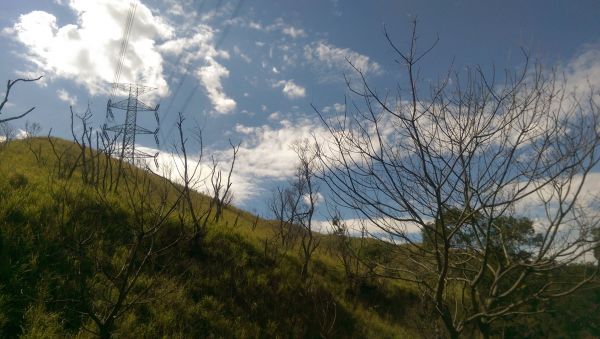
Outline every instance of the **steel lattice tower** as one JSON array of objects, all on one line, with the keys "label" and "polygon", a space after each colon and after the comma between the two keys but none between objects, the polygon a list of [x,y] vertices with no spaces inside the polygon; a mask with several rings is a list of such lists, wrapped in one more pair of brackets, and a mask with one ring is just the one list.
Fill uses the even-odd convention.
[{"label": "steel lattice tower", "polygon": [[[115,102],[110,99],[107,104],[107,122],[113,122],[115,118],[113,113],[113,109],[125,111],[125,119],[123,124],[110,126],[104,125],[103,129],[117,134],[117,137],[122,137],[121,152],[120,158],[125,159],[133,163],[136,158],[152,158],[156,159],[157,153],[154,155],[135,149],[136,135],[153,134],[158,146],[158,140],[159,122],[158,111],[159,105],[152,107],[139,100],[139,96],[144,94],[153,90],[153,88],[138,84],[116,83],[113,86],[113,93],[120,91],[128,93],[128,98]],[[157,128],[153,131],[138,125],[137,120],[138,112],[154,112]]]}]

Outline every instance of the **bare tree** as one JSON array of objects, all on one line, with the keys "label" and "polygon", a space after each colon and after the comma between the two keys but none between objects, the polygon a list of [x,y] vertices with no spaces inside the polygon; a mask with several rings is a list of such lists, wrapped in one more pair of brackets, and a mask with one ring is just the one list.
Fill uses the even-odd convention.
[{"label": "bare tree", "polygon": [[[21,78],[14,80],[8,80],[6,90],[4,95],[4,99],[0,103],[0,115],[4,113],[3,110],[5,105],[8,101],[8,99],[11,90],[14,85],[19,82],[31,82],[41,80],[42,76],[34,79],[29,79]],[[35,108],[34,106],[23,113],[11,117],[1,118],[0,116],[0,124],[25,117],[27,115],[33,111]]]},{"label": "bare tree", "polygon": [[25,141],[28,148],[36,160],[37,164],[45,165],[45,160],[42,154],[42,146],[39,142],[35,142],[31,139],[38,136],[41,130],[41,127],[39,123],[26,121],[25,126]]},{"label": "bare tree", "polygon": [[365,228],[361,228],[359,237],[357,234],[351,234],[351,228],[342,218],[338,211],[332,218],[331,223],[331,234],[333,237],[333,252],[338,258],[344,269],[344,274],[352,294],[356,295],[361,284],[365,282],[372,277],[370,270],[367,264],[364,253],[366,249],[365,245],[368,240],[367,232]]},{"label": "bare tree", "polygon": [[[159,276],[171,269],[173,260],[177,260],[177,252],[172,250],[187,238],[188,219],[177,217],[177,213],[186,207],[186,191],[175,190],[164,180],[155,176],[149,171],[127,164],[116,166],[118,160],[110,158],[116,149],[117,138],[110,138],[105,134],[96,133],[96,149],[93,148],[93,131],[89,124],[91,113],[89,109],[83,114],[77,115],[71,110],[71,129],[76,146],[62,144],[48,134],[48,140],[56,160],[57,172],[53,172],[49,181],[58,217],[59,231],[73,266],[72,273],[65,277],[67,286],[71,286],[70,297],[51,301],[64,304],[66,309],[79,314],[94,326],[83,326],[85,330],[102,338],[110,338],[116,330],[119,319],[140,304],[150,303],[161,299],[167,291],[158,286]],[[85,186],[74,180],[55,180],[72,177],[79,168]],[[77,133],[74,122],[76,116],[81,123],[81,129]],[[115,176],[121,179],[119,187],[112,181]]]},{"label": "bare tree", "polygon": [[16,136],[16,132],[14,128],[10,124],[6,123],[0,123],[0,150],[10,143]]},{"label": "bare tree", "polygon": [[36,137],[40,134],[41,130],[41,126],[38,122],[34,122],[26,121],[25,126],[25,137],[28,138],[32,138]]},{"label": "bare tree", "polygon": [[34,79],[27,79],[21,78],[14,80],[8,80],[6,90],[2,102],[0,102],[0,141],[2,147],[4,147],[17,136],[14,129],[8,122],[19,119],[24,117],[33,111],[35,108],[34,106],[23,113],[10,117],[4,118],[2,116],[4,108],[8,100],[12,87],[17,83],[21,81],[24,82],[30,82],[39,80],[43,77],[39,77]]},{"label": "bare tree", "polygon": [[207,178],[202,176],[203,143],[202,134],[202,130],[198,127],[195,134],[199,149],[197,158],[193,162],[188,153],[188,143],[189,141],[184,132],[184,125],[185,119],[183,115],[179,113],[179,118],[177,122],[177,127],[179,134],[179,144],[174,146],[174,155],[182,162],[181,166],[177,166],[178,162],[174,157],[175,168],[179,177],[179,181],[182,182],[182,187],[171,181],[173,187],[180,192],[185,203],[190,216],[193,227],[192,242],[192,250],[195,251],[200,247],[200,243],[206,230],[207,223],[213,207],[212,203],[205,209],[200,209],[198,202],[193,200],[193,191],[199,187]]},{"label": "bare tree", "polygon": [[230,140],[230,145],[232,148],[232,156],[231,165],[227,175],[227,181],[223,183],[223,171],[219,167],[219,163],[213,157],[213,161],[211,173],[212,199],[211,203],[215,208],[215,214],[214,218],[216,222],[218,222],[223,213],[223,209],[229,205],[233,199],[233,195],[230,189],[232,185],[231,177],[234,169],[236,159],[241,143],[234,145]]},{"label": "bare tree", "polygon": [[[580,262],[597,244],[590,230],[597,226],[598,218],[585,217],[590,211],[582,198],[585,185],[600,156],[598,119],[600,112],[595,91],[583,98],[571,93],[564,80],[554,71],[532,63],[526,52],[522,70],[487,74],[479,67],[461,72],[451,71],[437,82],[425,83],[419,76],[420,65],[436,43],[422,51],[418,48],[415,22],[407,52],[399,49],[385,31],[386,37],[399,65],[403,67],[405,83],[398,84],[395,96],[378,93],[367,81],[363,72],[353,65],[359,80],[358,84],[346,79],[353,99],[343,116],[327,117],[315,109],[330,132],[332,142],[321,146],[317,155],[323,170],[321,174],[340,210],[355,212],[373,236],[394,253],[396,260],[374,263],[376,272],[382,276],[403,280],[416,284],[438,315],[451,337],[456,338],[468,328],[477,328],[483,337],[489,337],[494,321],[507,317],[544,312],[543,300],[568,295],[597,277],[598,265],[579,265],[580,275],[565,275],[559,273],[569,265]],[[522,221],[517,214],[524,206],[541,211],[535,226]],[[514,236],[515,232],[531,232],[531,236]],[[422,241],[421,235],[428,235],[430,241]]]},{"label": "bare tree", "polygon": [[[78,192],[71,186],[73,181],[56,181],[53,195],[58,208],[64,212],[60,214],[61,235],[69,246],[66,250],[70,253],[74,267],[72,275],[67,277],[75,294],[76,298],[54,301],[64,303],[67,309],[78,313],[95,324],[95,328],[83,328],[103,339],[112,337],[119,319],[137,305],[155,301],[165,296],[156,294],[159,288],[157,276],[166,272],[171,266],[169,261],[176,260],[171,250],[184,239],[186,225],[175,222],[174,215],[181,205],[182,195],[173,195],[169,185],[157,185],[150,174],[129,166],[123,166],[122,184],[119,196],[131,212],[121,211],[113,205],[114,193],[101,194],[97,189],[95,195],[83,185]],[[86,213],[77,213],[80,209]]]},{"label": "bare tree", "polygon": [[[90,123],[92,116],[91,110],[88,104],[87,110],[80,114],[75,114],[72,106],[70,106],[71,130],[73,140],[77,145],[80,151],[78,157],[81,162],[82,179],[85,184],[93,184],[97,183],[95,172],[96,172],[96,167],[93,162],[99,157],[100,152],[94,152],[92,141],[93,131]],[[76,116],[80,122],[80,134],[77,135],[74,122]]]},{"label": "bare tree", "polygon": [[[233,196],[231,191],[232,183],[232,176],[240,144],[235,145],[230,141],[232,149],[232,158],[226,181],[223,181],[223,172],[219,166],[219,162],[212,156],[212,166],[210,166],[209,174],[203,174],[204,166],[202,162],[204,156],[202,136],[202,128],[196,127],[193,134],[199,147],[198,155],[193,160],[189,153],[189,141],[184,130],[185,118],[181,113],[177,122],[177,128],[179,132],[179,141],[174,147],[173,158],[177,175],[172,185],[181,195],[187,207],[182,216],[189,214],[193,226],[192,245],[194,251],[198,249],[211,215],[214,221],[218,222],[222,216],[224,209],[231,203]],[[207,206],[198,200],[199,195],[194,195],[193,191],[203,189],[202,185],[210,189],[211,199]],[[238,217],[233,224],[237,225]]]},{"label": "bare tree", "polygon": [[298,194],[290,187],[283,188],[277,187],[275,191],[273,191],[271,199],[269,203],[269,207],[277,223],[273,231],[274,232],[273,241],[281,246],[282,251],[287,251],[293,247],[298,236],[298,227],[294,223],[296,220],[297,213],[302,197]]},{"label": "bare tree", "polygon": [[278,240],[287,248],[291,247],[294,241],[299,238],[302,261],[301,277],[304,281],[308,276],[310,263],[312,255],[321,242],[316,233],[313,221],[315,210],[320,194],[315,175],[316,165],[316,158],[307,139],[293,144],[292,147],[296,153],[299,161],[294,178],[286,188],[278,188],[273,197],[270,206],[278,222],[277,235]]},{"label": "bare tree", "polygon": [[312,255],[320,243],[320,239],[317,237],[313,220],[316,206],[320,196],[318,184],[316,182],[315,172],[316,168],[316,158],[307,139],[302,142],[298,142],[293,145],[294,150],[298,156],[299,164],[297,170],[295,183],[293,184],[294,188],[302,200],[301,207],[297,212],[297,221],[301,228],[300,242],[303,259],[303,264],[301,274],[302,278],[306,279],[309,273],[309,266]]}]

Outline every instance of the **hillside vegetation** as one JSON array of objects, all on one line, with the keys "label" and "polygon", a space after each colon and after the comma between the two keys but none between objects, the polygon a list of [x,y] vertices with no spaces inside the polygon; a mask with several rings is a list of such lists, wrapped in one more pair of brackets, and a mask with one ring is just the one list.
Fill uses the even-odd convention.
[{"label": "hillside vegetation", "polygon": [[[147,171],[126,165],[118,188],[103,188],[98,181],[87,181],[78,160],[80,150],[76,144],[61,139],[32,138],[3,144],[0,150],[0,337],[51,338],[77,337],[170,338],[208,337],[213,338],[253,337],[408,338],[445,336],[432,310],[422,303],[416,286],[374,277],[362,260],[351,261],[352,273],[342,264],[346,247],[360,248],[359,257],[383,257],[383,244],[366,239],[341,239],[333,235],[318,235],[321,242],[312,259],[312,268],[306,280],[301,277],[300,249],[296,241],[285,247],[274,241],[275,222],[262,219],[233,207],[227,207],[217,221],[210,212],[203,216],[206,225],[198,232],[181,199],[181,187]],[[548,306],[549,312],[524,320],[518,317],[495,325],[495,337],[600,337],[600,290],[594,285]],[[211,203],[208,197],[191,192],[194,208],[204,212]],[[568,274],[579,274],[574,266]],[[471,329],[464,332],[467,337],[474,334]],[[104,160],[112,163],[117,168],[116,160]],[[568,310],[558,314],[555,309]]]},{"label": "hillside vegetation", "polygon": [[[351,337],[396,337],[417,336],[415,328],[410,328],[412,309],[417,299],[413,292],[376,286],[374,281],[365,284],[356,296],[350,296],[345,287],[341,270],[327,245],[317,255],[314,273],[307,282],[301,282],[295,246],[289,252],[275,255],[266,240],[272,238],[272,227],[269,222],[230,207],[218,223],[210,221],[199,245],[188,239],[151,258],[152,262],[142,267],[142,272],[132,288],[139,298],[119,317],[113,327],[113,335],[121,337]],[[70,178],[59,176],[55,153],[64,153],[64,159],[76,159],[78,150],[75,144],[54,138],[55,152],[46,138],[14,141],[0,152],[0,197],[1,243],[0,328],[5,338],[14,336],[37,337],[91,336],[98,330],[90,316],[84,314],[87,309],[105,310],[113,301],[115,290],[109,287],[106,276],[95,259],[101,256],[106,270],[117,268],[125,259],[121,257],[132,243],[131,239],[141,201],[137,201],[124,190],[101,192],[81,182],[81,169],[77,168]],[[166,180],[144,171],[130,168],[129,175],[148,178],[153,202],[146,201],[147,208],[141,212],[150,218],[162,192],[168,192],[170,200],[176,196],[174,188]],[[182,232],[178,213],[170,214],[165,226],[152,241],[166,244]],[[194,193],[197,205],[208,204],[208,198]],[[97,291],[79,291],[82,286]]]}]

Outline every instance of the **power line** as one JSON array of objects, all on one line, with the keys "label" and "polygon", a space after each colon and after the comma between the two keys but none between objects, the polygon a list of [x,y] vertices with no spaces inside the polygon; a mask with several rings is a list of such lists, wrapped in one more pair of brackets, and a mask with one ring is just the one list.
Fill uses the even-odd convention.
[{"label": "power line", "polygon": [[[158,108],[160,106],[153,107],[146,104],[139,99],[141,95],[152,90],[152,88],[138,84],[124,84],[119,82],[124,65],[124,61],[126,56],[131,32],[134,23],[136,10],[138,5],[137,0],[132,0],[130,6],[123,31],[119,54],[115,71],[111,94],[107,104],[107,120],[112,122],[114,119],[113,109],[124,111],[124,123],[110,126],[106,123],[103,127],[104,133],[111,132],[115,133],[117,136],[122,135],[121,153],[120,158],[134,162],[136,158],[152,158],[156,159],[157,154],[150,154],[136,149],[135,144],[137,135],[146,134],[153,134],[158,145],[158,127],[154,130],[147,129],[139,125],[137,121],[139,112],[153,112],[155,116],[157,124],[159,123]],[[126,99],[113,102],[118,90],[123,91],[128,94]]]},{"label": "power line", "polygon": [[130,36],[134,21],[135,15],[137,8],[137,4],[136,0],[131,0],[130,6],[126,20],[124,28],[123,35],[121,42],[120,50],[118,58],[114,77],[113,78],[113,85],[111,93],[111,99],[116,93],[116,85],[114,85],[119,83],[127,50]]},{"label": "power line", "polygon": [[[173,104],[181,89],[183,84],[187,78],[189,71],[190,66],[188,62],[185,67],[185,72],[184,70],[183,75],[179,81],[176,89],[174,93],[171,97],[168,104],[167,108],[162,115],[161,119],[164,119],[170,112]],[[167,83],[171,84],[170,83],[172,79],[175,72],[175,69],[171,71],[171,72],[168,78]],[[206,0],[204,0],[196,11],[200,12],[204,7],[206,3]],[[164,145],[168,138],[165,138],[162,130],[160,132],[161,139]],[[183,57],[183,53],[179,55],[175,65],[179,65]],[[183,36],[187,36],[190,30],[189,26],[185,35]],[[169,131],[169,137],[171,133],[171,132],[174,127],[174,124]],[[220,2],[216,8],[220,7]],[[195,2],[198,0],[194,0],[194,4]]]},{"label": "power line", "polygon": [[[197,83],[187,97],[179,112],[184,112],[187,108],[192,99],[196,93],[198,89],[199,85]],[[218,49],[224,42],[229,34],[231,27],[227,26],[224,30],[220,38],[215,45],[215,49]],[[231,15],[229,20],[233,20],[238,16],[241,9],[245,1],[246,0],[240,0]],[[169,138],[173,131],[175,126],[173,125],[169,130],[167,134],[166,138],[164,138],[165,142]],[[184,75],[184,80],[189,70],[189,64]],[[179,85],[176,93],[177,94],[181,87],[181,85]],[[220,7],[222,0],[218,4]],[[170,109],[171,104],[168,108]]]}]

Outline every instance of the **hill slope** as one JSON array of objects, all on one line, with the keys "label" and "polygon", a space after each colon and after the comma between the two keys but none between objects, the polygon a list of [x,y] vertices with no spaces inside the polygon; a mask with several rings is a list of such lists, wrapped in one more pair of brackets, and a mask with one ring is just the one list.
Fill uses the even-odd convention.
[{"label": "hill slope", "polygon": [[[128,175],[145,184],[135,187],[137,181],[122,179],[121,186],[131,185],[132,189],[102,190],[96,185],[83,183],[82,166],[75,166],[79,150],[76,144],[57,139],[39,138],[12,142],[0,151],[0,254],[0,331],[6,338],[17,335],[53,337],[102,335],[94,317],[109,314],[119,300],[119,285],[129,285],[130,289],[108,330],[112,335],[129,337],[417,337],[409,311],[417,299],[413,293],[364,280],[354,294],[350,292],[334,253],[332,240],[324,236],[313,265],[313,272],[307,281],[301,281],[297,247],[281,250],[272,240],[274,231],[271,223],[234,208],[227,208],[218,223],[210,217],[199,244],[186,237],[187,217],[181,212],[162,213],[167,219],[147,241],[134,241],[144,227],[151,228],[160,208],[167,209],[179,192],[164,179],[138,169],[129,168]],[[141,271],[136,278],[122,279],[122,269],[131,256],[133,271]],[[200,211],[210,202],[207,197],[194,193],[194,201]],[[160,248],[165,251],[144,259],[145,252]],[[167,246],[174,239],[180,240],[173,246]],[[142,250],[134,252],[133,246],[139,246]]]},{"label": "hill slope", "polygon": [[[285,247],[276,241],[276,224],[230,206],[217,221],[209,211],[210,198],[191,192],[191,203],[206,224],[199,232],[181,198],[181,187],[151,173],[125,165],[122,178],[117,179],[118,162],[88,152],[97,161],[82,167],[81,150],[76,144],[61,139],[35,138],[0,144],[0,337],[160,337],[178,338],[197,337],[227,338],[240,337],[325,337],[406,338],[443,336],[432,311],[423,306],[414,287],[370,276],[368,268],[350,259],[354,267],[349,273],[339,261],[345,254],[339,238],[319,234],[320,245],[312,260],[311,273],[306,280],[302,279],[298,242]],[[600,293],[598,289],[584,290],[553,306],[567,312],[551,313],[530,319],[515,319],[500,325],[503,337],[600,337]],[[382,255],[376,243],[357,239],[345,239],[362,245],[368,255]]]}]

